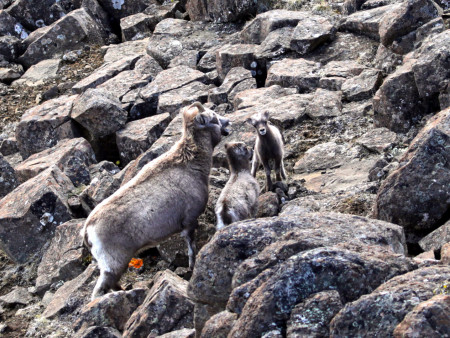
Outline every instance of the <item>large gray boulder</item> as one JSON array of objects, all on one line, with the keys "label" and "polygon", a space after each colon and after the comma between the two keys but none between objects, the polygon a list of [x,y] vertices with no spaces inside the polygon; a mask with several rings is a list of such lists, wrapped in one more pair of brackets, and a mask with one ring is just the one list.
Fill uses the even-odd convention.
[{"label": "large gray boulder", "polygon": [[407,314],[414,310],[415,307],[421,303],[428,300],[434,296],[434,290],[440,287],[446,281],[450,278],[450,267],[446,266],[436,266],[423,268],[395,277],[378,287],[375,291],[370,294],[363,296],[359,299],[347,304],[334,318],[331,323],[330,336],[334,337],[368,335],[381,335],[387,337],[392,337],[396,326],[401,323]]},{"label": "large gray boulder", "polygon": [[436,228],[440,222],[445,221],[450,207],[450,169],[447,164],[450,160],[450,107],[433,117],[414,139],[400,161],[399,167],[385,180],[379,189],[373,215],[375,218],[401,225],[405,230],[408,242],[417,243],[420,238]]},{"label": "large gray boulder", "polygon": [[103,27],[98,24],[92,17],[86,9],[82,8],[71,12],[49,26],[41,28],[33,32],[24,43],[28,46],[25,52],[20,58],[21,63],[28,67],[43,60],[64,54],[69,50],[74,50],[87,45],[101,45],[105,44],[106,38],[106,32]]},{"label": "large gray boulder", "polygon": [[[302,212],[283,217],[267,218],[236,223],[216,233],[212,240],[202,248],[197,257],[196,265],[188,289],[189,294],[196,302],[196,330],[200,330],[208,318],[214,314],[224,309],[233,289],[251,280],[267,269],[276,266],[295,253],[300,253],[305,250],[351,241],[361,241],[367,244],[381,244],[386,248],[400,254],[404,253],[406,249],[401,228],[395,225],[343,214],[317,213],[306,214]],[[232,308],[241,308],[247,297],[239,297],[246,294],[246,289],[236,291]],[[267,311],[272,314],[276,311]]]},{"label": "large gray boulder", "polygon": [[[384,250],[378,246],[364,246],[341,244],[342,245],[314,249],[293,255],[275,269],[268,269],[251,281],[244,284],[239,292],[241,298],[248,298],[242,293],[246,291],[251,294],[243,307],[239,317],[230,332],[228,337],[248,337],[263,336],[271,331],[281,331],[287,323],[296,305],[303,302],[308,303],[308,298],[319,292],[333,290],[337,291],[343,303],[356,300],[365,294],[369,293],[386,280],[398,275],[403,274],[414,268],[409,259],[398,255],[389,250]],[[328,300],[324,298],[320,304],[323,308]],[[316,311],[321,307],[316,305]],[[236,288],[233,293],[237,292]]]},{"label": "large gray boulder", "polygon": [[258,46],[253,44],[237,44],[235,45],[226,45],[222,47],[216,51],[216,68],[220,79],[223,81],[228,73],[232,68],[238,67],[242,67],[251,71],[252,71],[252,75],[256,76],[258,71],[261,71],[262,64],[255,56]]},{"label": "large gray boulder", "polygon": [[33,154],[55,146],[59,140],[77,137],[78,131],[74,123],[70,118],[71,109],[76,96],[60,96],[62,97],[47,101],[42,104],[30,109],[25,112],[16,128],[15,134],[18,147],[23,158],[26,158]]},{"label": "large gray boulder", "polygon": [[442,10],[431,0],[407,0],[403,2],[396,8],[390,11],[389,14],[384,16],[381,21],[379,27],[380,41],[386,46],[391,45],[394,40],[411,32],[422,25],[442,14]]},{"label": "large gray boulder", "polygon": [[43,246],[54,236],[54,232],[57,226],[71,219],[71,215],[67,202],[68,194],[74,187],[68,177],[64,175],[58,167],[52,167],[18,187],[0,201],[0,247],[14,262],[23,263],[33,258],[34,255],[39,255]]}]

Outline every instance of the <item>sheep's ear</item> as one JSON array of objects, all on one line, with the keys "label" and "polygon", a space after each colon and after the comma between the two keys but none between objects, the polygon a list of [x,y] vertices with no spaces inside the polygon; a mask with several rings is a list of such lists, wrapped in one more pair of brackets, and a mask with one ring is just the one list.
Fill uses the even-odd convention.
[{"label": "sheep's ear", "polygon": [[225,143],[224,148],[225,146],[225,150],[228,150],[230,148],[231,144],[232,143],[227,142],[229,143]]},{"label": "sheep's ear", "polygon": [[267,121],[269,117],[269,113],[270,112],[266,111],[263,113],[263,116]]},{"label": "sheep's ear", "polygon": [[253,118],[249,117],[251,118],[247,118],[246,121],[248,123],[254,126],[255,126],[256,122]]}]

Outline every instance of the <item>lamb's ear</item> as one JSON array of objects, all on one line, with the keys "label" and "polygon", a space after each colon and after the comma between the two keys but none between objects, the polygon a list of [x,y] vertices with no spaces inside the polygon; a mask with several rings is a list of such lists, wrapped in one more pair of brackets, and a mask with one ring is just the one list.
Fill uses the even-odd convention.
[{"label": "lamb's ear", "polygon": [[226,143],[225,144],[224,146],[226,151],[227,150],[230,148],[231,144],[230,142]]},{"label": "lamb's ear", "polygon": [[248,123],[254,126],[255,126],[256,122],[252,117],[248,118],[246,120],[247,124]]},{"label": "lamb's ear", "polygon": [[269,119],[269,112],[267,111],[266,110],[263,114],[264,119],[267,120]]}]

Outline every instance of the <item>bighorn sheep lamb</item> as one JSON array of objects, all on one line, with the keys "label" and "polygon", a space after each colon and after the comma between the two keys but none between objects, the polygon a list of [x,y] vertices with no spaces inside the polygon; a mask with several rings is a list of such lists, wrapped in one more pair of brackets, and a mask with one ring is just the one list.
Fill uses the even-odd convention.
[{"label": "bighorn sheep lamb", "polygon": [[250,162],[254,151],[248,149],[244,143],[241,142],[225,143],[226,151],[231,174],[227,183],[221,193],[216,205],[215,210],[217,221],[217,228],[218,230],[231,223],[250,218],[255,218],[257,211],[259,193],[260,189],[256,179],[250,174]]},{"label": "bighorn sheep lamb", "polygon": [[183,133],[181,139],[167,152],[144,166],[137,175],[94,209],[87,219],[82,232],[86,244],[97,261],[100,271],[100,276],[93,291],[92,299],[107,293],[110,289],[115,290],[121,289],[118,282],[133,255],[146,248],[154,246],[171,235],[180,232],[185,239],[188,247],[190,268],[193,268],[195,256],[194,232],[198,224],[197,218],[205,210],[208,198],[208,187],[213,149],[221,141],[221,135],[228,135],[229,120],[204,107],[197,102],[183,109]]},{"label": "bighorn sheep lamb", "polygon": [[255,127],[257,131],[257,137],[254,149],[255,149],[253,156],[251,174],[255,177],[259,164],[262,163],[266,174],[266,191],[271,191],[273,187],[271,179],[271,169],[270,162],[274,161],[274,167],[277,181],[281,181],[282,179],[286,179],[286,175],[283,162],[284,150],[282,135],[278,129],[268,121],[269,116],[268,112],[256,114],[246,120]]}]

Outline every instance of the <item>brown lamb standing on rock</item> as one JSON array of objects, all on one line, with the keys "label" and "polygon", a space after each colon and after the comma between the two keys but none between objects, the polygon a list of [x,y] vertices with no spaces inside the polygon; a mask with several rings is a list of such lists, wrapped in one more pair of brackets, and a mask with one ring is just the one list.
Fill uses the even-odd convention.
[{"label": "brown lamb standing on rock", "polygon": [[278,128],[273,125],[268,121],[269,117],[269,113],[267,112],[255,114],[246,121],[254,126],[257,131],[257,137],[254,149],[255,151],[253,156],[251,173],[255,178],[258,167],[262,162],[266,176],[266,191],[272,191],[273,187],[271,179],[271,162],[273,162],[276,175],[276,181],[281,181],[287,177],[285,171],[283,162],[284,152],[283,138]]},{"label": "brown lamb standing on rock", "polygon": [[133,255],[146,248],[154,246],[173,234],[181,232],[187,243],[189,255],[189,267],[193,268],[195,256],[194,232],[198,225],[197,218],[205,210],[208,199],[208,187],[213,149],[221,141],[221,135],[228,135],[229,120],[204,107],[197,102],[183,109],[183,136],[169,151],[149,163],[131,180],[112,195],[97,206],[88,217],[82,232],[86,244],[97,261],[100,271],[100,275],[92,295],[92,299],[107,293],[110,289],[115,290],[121,289],[118,282]]},{"label": "brown lamb standing on rock", "polygon": [[253,153],[243,142],[225,143],[226,151],[231,174],[227,183],[222,191],[216,204],[215,210],[217,221],[217,228],[218,230],[229,224],[242,220],[255,217],[257,212],[258,204],[258,200],[260,188],[256,180],[250,173],[250,161],[252,158]]}]

